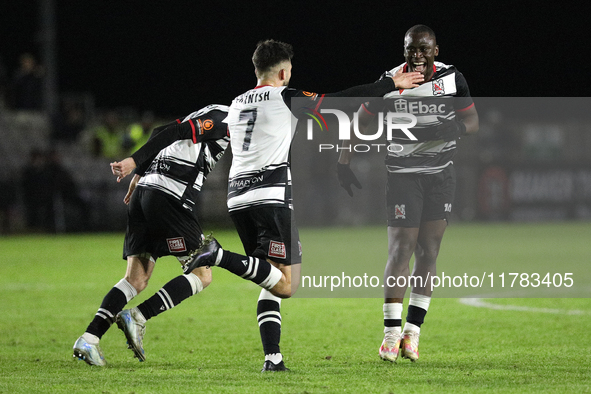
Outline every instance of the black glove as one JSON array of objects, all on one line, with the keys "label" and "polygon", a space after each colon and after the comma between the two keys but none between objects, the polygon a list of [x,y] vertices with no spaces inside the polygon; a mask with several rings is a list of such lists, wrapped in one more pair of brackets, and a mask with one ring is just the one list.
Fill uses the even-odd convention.
[{"label": "black glove", "polygon": [[337,174],[341,187],[343,187],[352,198],[353,194],[351,186],[352,185],[356,186],[359,190],[363,188],[350,168],[349,164],[343,164],[337,163]]},{"label": "black glove", "polygon": [[454,119],[450,120],[443,117],[436,118],[442,123],[437,128],[436,137],[445,141],[446,142],[452,141],[460,138],[461,136],[466,135],[466,127],[464,123],[460,121]]}]

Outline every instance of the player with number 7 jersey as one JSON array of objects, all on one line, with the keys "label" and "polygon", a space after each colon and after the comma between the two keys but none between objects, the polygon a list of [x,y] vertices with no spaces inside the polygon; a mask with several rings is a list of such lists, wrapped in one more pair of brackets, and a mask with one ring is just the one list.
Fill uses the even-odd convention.
[{"label": "player with number 7 jersey", "polygon": [[310,106],[318,110],[325,97],[380,97],[394,89],[415,87],[424,80],[421,73],[398,73],[381,81],[357,86],[333,94],[319,94],[287,88],[291,75],[293,51],[291,45],[273,40],[259,41],[253,57],[258,86],[234,98],[225,121],[228,125],[233,159],[229,175],[228,196],[228,208],[246,252],[245,256],[222,249],[216,241],[199,253],[189,268],[201,265],[220,266],[263,287],[257,303],[257,317],[265,358],[263,371],[286,371],[279,345],[281,329],[280,303],[282,298],[289,298],[298,289],[300,277],[301,246],[293,215],[290,164],[290,149],[295,129],[292,114],[297,114],[299,108],[292,108],[292,98],[305,97]]}]

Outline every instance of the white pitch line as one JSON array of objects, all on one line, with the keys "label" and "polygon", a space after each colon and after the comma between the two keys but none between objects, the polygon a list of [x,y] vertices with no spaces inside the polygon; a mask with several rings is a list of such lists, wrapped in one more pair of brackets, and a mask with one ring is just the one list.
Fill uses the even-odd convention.
[{"label": "white pitch line", "polygon": [[501,305],[495,304],[485,301],[481,298],[460,298],[459,301],[462,304],[475,307],[486,308],[494,310],[521,311],[525,312],[544,313],[558,314],[575,315],[581,315],[590,314],[590,311],[576,310],[567,310],[552,308],[540,308],[524,306],[512,305]]}]

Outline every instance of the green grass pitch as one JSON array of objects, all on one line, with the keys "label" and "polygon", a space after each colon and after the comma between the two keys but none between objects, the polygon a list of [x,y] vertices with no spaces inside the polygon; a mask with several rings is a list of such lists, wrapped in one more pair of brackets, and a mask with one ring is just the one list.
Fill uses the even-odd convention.
[{"label": "green grass pitch", "polygon": [[[14,236],[0,238],[0,393],[392,393],[591,392],[591,303],[589,298],[492,298],[483,300],[497,309],[465,305],[456,298],[434,298],[421,334],[420,358],[415,364],[403,359],[396,364],[381,361],[376,353],[382,338],[382,300],[378,298],[294,298],[283,302],[283,332],[281,344],[290,373],[260,374],[263,357],[256,319],[257,286],[214,267],[214,282],[204,292],[148,322],[145,339],[146,362],[139,363],[126,348],[124,335],[114,325],[100,342],[109,366],[103,368],[91,367],[72,358],[72,345],[93,317],[105,293],[124,275],[125,263],[121,258],[122,234],[54,236]],[[510,260],[517,270],[541,264],[563,272],[572,264],[591,267],[590,223],[549,223],[545,224],[457,224],[448,228],[438,266],[458,261],[498,270]],[[300,233],[304,249],[304,264],[313,265],[318,258],[338,266],[342,261],[341,253],[362,265],[365,259],[385,259],[385,227],[339,229],[301,228]],[[129,304],[134,307],[182,271],[174,258],[160,259],[148,288]],[[242,251],[238,238],[233,231],[215,231],[215,235],[228,250]]]}]

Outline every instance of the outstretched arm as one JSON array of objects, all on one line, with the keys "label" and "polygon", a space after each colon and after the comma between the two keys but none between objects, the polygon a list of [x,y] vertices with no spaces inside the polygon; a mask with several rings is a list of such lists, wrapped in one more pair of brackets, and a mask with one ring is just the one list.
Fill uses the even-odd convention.
[{"label": "outstretched arm", "polygon": [[151,162],[158,152],[176,141],[184,139],[191,139],[196,143],[200,138],[198,125],[193,119],[189,119],[187,122],[175,123],[170,125],[157,134],[153,134],[149,140],[140,149],[133,153],[132,157],[136,163],[140,166],[147,161]]},{"label": "outstretched arm", "polygon": [[401,67],[393,76],[374,83],[365,84],[352,87],[339,92],[325,94],[324,97],[380,97],[393,90],[398,89],[406,89],[418,87],[420,83],[424,81],[424,75],[418,72],[403,73]]},{"label": "outstretched arm", "polygon": [[164,127],[155,128],[149,140],[138,150],[131,156],[119,162],[114,162],[110,164],[112,173],[117,176],[117,182],[119,182],[133,171],[137,167],[151,162],[158,153],[161,150],[177,140],[186,139],[191,139],[195,142],[200,139],[197,131],[197,126],[191,118],[189,121],[181,123],[172,123]]}]

